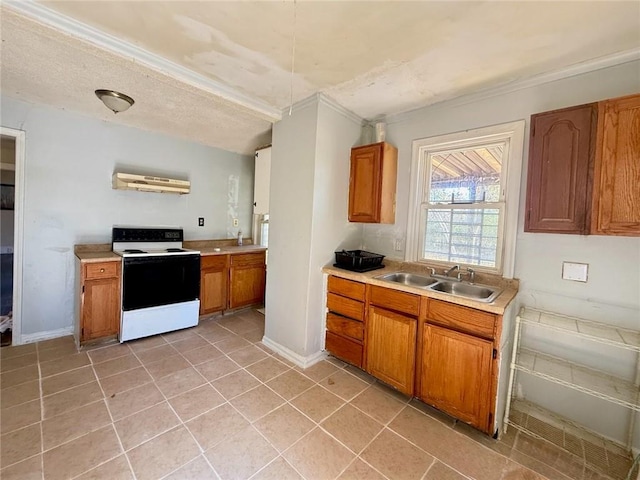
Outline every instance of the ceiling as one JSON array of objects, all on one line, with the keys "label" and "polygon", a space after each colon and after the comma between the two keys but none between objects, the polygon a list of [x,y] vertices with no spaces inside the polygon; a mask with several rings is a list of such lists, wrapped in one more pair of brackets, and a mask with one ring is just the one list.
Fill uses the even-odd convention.
[{"label": "ceiling", "polygon": [[[245,154],[270,141],[271,125],[288,106],[319,91],[366,120],[378,118],[624,52],[640,50],[640,2],[353,2],[289,1],[160,2],[110,1],[1,2],[2,64],[2,94],[32,102],[52,105],[110,121],[159,132]],[[92,91],[99,88],[113,89],[131,95],[137,103],[129,110],[115,116],[98,101]],[[295,33],[295,65],[291,75],[294,29]]]}]

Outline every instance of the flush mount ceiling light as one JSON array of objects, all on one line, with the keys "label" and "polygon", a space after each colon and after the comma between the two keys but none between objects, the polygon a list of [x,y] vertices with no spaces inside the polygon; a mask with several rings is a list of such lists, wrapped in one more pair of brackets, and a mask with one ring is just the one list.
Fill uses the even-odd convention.
[{"label": "flush mount ceiling light", "polygon": [[130,106],[134,104],[134,100],[127,95],[111,90],[106,90],[100,89],[95,91],[96,96],[104,103],[106,107],[113,111],[114,113],[118,113],[127,110]]}]

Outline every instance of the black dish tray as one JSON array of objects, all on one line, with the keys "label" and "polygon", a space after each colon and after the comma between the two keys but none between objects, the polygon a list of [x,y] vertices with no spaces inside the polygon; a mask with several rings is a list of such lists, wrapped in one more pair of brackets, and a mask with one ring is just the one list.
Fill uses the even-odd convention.
[{"label": "black dish tray", "polygon": [[358,273],[362,273],[374,270],[381,269],[385,267],[386,266],[382,264],[374,266],[364,267],[359,267],[361,268],[340,265],[336,263],[337,264],[333,264],[334,267],[343,269]]},{"label": "black dish tray", "polygon": [[357,269],[361,271],[367,271],[362,269],[371,269],[380,268],[382,261],[385,256],[361,250],[355,250],[347,251],[343,250],[341,251],[336,251],[335,254],[336,263],[334,266],[351,270]]}]

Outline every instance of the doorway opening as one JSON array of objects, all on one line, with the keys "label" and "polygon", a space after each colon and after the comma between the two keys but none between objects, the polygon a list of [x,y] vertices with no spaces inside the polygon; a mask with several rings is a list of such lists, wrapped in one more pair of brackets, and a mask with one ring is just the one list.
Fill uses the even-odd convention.
[{"label": "doorway opening", "polygon": [[22,253],[22,216],[24,144],[25,135],[23,131],[0,127],[0,343],[2,347],[21,343],[20,312],[21,301]]}]

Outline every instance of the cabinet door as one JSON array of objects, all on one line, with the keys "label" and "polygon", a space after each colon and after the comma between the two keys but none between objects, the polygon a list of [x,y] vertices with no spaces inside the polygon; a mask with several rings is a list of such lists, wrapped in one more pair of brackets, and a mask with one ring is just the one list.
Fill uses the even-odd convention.
[{"label": "cabinet door", "polygon": [[426,323],[423,333],[423,350],[421,356],[421,385],[420,398],[427,403],[450,414],[455,417],[484,431],[489,432],[490,395],[493,346],[492,342],[432,325]]},{"label": "cabinet door", "polygon": [[351,157],[349,201],[349,222],[368,222],[373,223],[380,222],[381,185],[382,165],[382,143],[352,149]]},{"label": "cabinet door", "polygon": [[370,307],[367,328],[367,371],[405,394],[412,395],[414,382],[417,320],[412,318],[377,307]]},{"label": "cabinet door", "polygon": [[395,204],[397,173],[397,149],[393,146],[384,142],[353,148],[351,152],[351,164],[349,190],[349,222],[378,223],[395,223]]},{"label": "cabinet door", "polygon": [[84,287],[82,309],[82,322],[81,341],[85,341],[118,334],[119,330],[120,316],[120,283],[119,278],[106,278],[102,279],[85,280]]},{"label": "cabinet door", "polygon": [[592,224],[592,233],[597,234],[640,236],[640,94],[599,103],[598,139],[594,175],[594,182]]},{"label": "cabinet door", "polygon": [[527,210],[525,220],[525,231],[536,232],[586,234],[589,228],[588,215],[590,200],[589,170],[593,160],[597,107],[595,103],[561,110],[532,115],[529,160],[527,184]]},{"label": "cabinet door", "polygon": [[230,273],[230,297],[229,308],[235,308],[264,303],[265,277],[265,268],[262,264],[261,266],[232,266]]},{"label": "cabinet door", "polygon": [[271,147],[267,147],[256,152],[255,155],[254,193],[254,203],[253,214],[265,214],[269,213],[269,197],[271,161]]},{"label": "cabinet door", "polygon": [[228,271],[225,267],[218,269],[206,269],[201,272],[200,312],[200,314],[206,314],[215,312],[225,310],[227,306],[227,286]]}]

